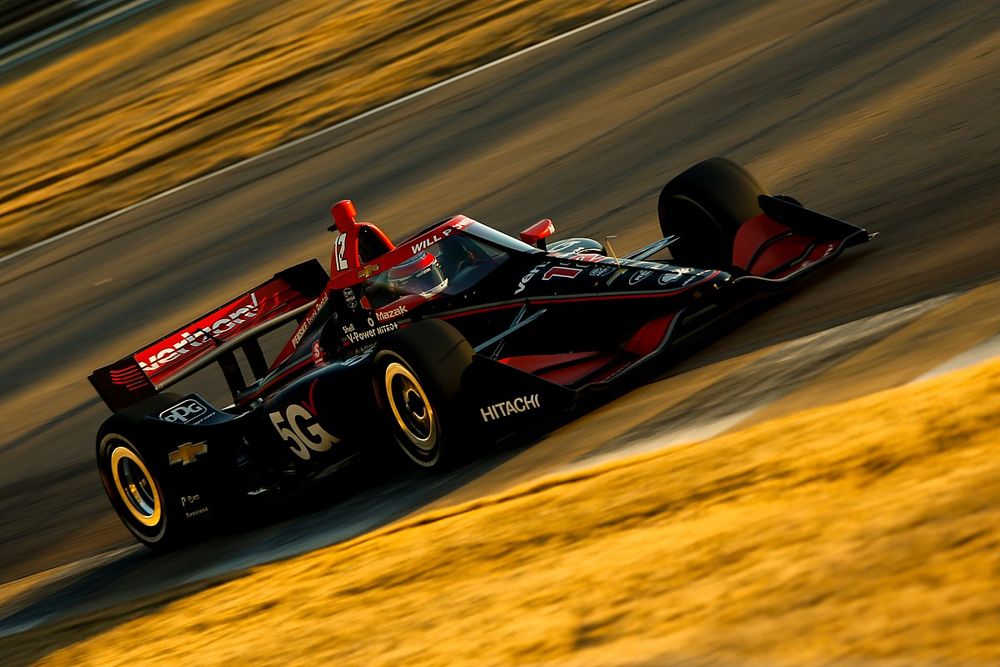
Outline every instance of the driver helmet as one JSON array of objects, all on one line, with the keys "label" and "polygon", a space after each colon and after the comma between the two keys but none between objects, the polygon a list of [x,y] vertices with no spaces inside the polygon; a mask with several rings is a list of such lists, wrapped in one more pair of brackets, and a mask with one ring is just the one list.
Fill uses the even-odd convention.
[{"label": "driver helmet", "polygon": [[425,295],[437,293],[445,288],[448,282],[439,263],[434,255],[425,251],[391,269],[387,273],[388,286],[394,291],[401,294],[421,294]]}]

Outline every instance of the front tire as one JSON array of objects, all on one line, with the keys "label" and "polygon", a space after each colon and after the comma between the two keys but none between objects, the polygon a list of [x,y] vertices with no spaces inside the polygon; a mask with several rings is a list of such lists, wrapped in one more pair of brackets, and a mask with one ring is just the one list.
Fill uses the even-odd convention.
[{"label": "front tire", "polygon": [[471,363],[474,352],[464,337],[453,326],[438,320],[427,320],[416,323],[405,329],[386,336],[376,353],[373,381],[377,401],[386,421],[390,437],[397,451],[403,455],[405,462],[425,470],[447,467],[460,458],[459,442],[464,429],[457,412],[462,376]]},{"label": "front tire", "polygon": [[389,427],[393,438],[404,455],[413,463],[422,468],[432,468],[438,464],[442,452],[443,436],[439,413],[420,380],[405,359],[391,351],[383,351],[377,360],[381,373],[381,395],[388,408],[386,416],[389,420]]},{"label": "front tire", "polygon": [[658,216],[663,236],[677,235],[681,238],[669,246],[673,258],[680,263],[702,268],[727,268],[732,266],[733,246],[737,230],[744,221],[762,214],[757,197],[768,192],[748,171],[736,163],[725,158],[715,157],[695,164],[667,183],[661,191],[658,201]]}]

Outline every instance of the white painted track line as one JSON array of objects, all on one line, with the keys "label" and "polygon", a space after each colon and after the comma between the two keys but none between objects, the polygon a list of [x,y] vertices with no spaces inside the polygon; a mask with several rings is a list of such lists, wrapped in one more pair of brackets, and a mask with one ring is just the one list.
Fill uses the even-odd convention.
[{"label": "white painted track line", "polygon": [[54,25],[32,34],[0,49],[0,73],[26,63],[78,38],[107,26],[140,10],[160,4],[164,0],[136,0],[123,4],[123,0],[108,0],[98,5],[92,6]]},{"label": "white painted track line", "polygon": [[980,344],[915,378],[912,382],[918,382],[937,377],[941,375],[973,366],[1000,356],[1000,334]]},{"label": "white painted track line", "polygon": [[170,196],[188,188],[301,144],[401,105],[467,78],[571,37],[594,29],[602,25],[666,0],[645,0],[645,1],[538,43],[391,101],[317,131],[186,182],[123,208],[13,252],[0,258],[1,264],[54,243],[75,234],[102,224],[141,207]]}]

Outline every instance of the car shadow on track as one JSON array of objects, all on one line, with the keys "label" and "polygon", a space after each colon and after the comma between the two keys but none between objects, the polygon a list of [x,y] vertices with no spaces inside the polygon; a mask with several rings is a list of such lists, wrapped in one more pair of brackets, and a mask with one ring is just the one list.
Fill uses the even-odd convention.
[{"label": "car shadow on track", "polygon": [[[0,646],[9,641],[19,642],[18,652],[11,664],[31,664],[62,646],[67,646],[133,617],[149,614],[167,603],[212,586],[242,578],[253,566],[295,556],[363,536],[422,510],[465,487],[475,485],[479,479],[532,448],[549,433],[581,416],[579,411],[558,418],[529,433],[523,433],[489,449],[474,460],[446,473],[433,475],[392,472],[387,479],[382,466],[363,460],[311,490],[292,496],[264,509],[254,510],[197,545],[159,556],[137,546],[77,573],[38,586],[23,597],[16,610],[0,620],[0,637],[24,631],[22,643],[16,638],[0,639]],[[591,411],[616,399],[645,384],[700,366],[698,358],[717,356],[710,347],[789,295],[787,290],[756,301],[714,322],[708,329],[681,342],[669,358],[643,369],[626,383],[592,396],[580,406],[582,411]],[[86,616],[91,622],[80,624],[71,619]]]},{"label": "car shadow on track", "polygon": [[[318,486],[242,518],[216,532],[204,542],[165,554],[155,554],[138,545],[80,571],[42,584],[25,593],[16,604],[16,610],[0,619],[0,650],[7,641],[18,647],[4,664],[32,664],[62,646],[70,645],[130,618],[150,613],[170,602],[203,589],[246,576],[250,567],[294,556],[362,536],[415,513],[467,485],[531,447],[544,434],[535,431],[491,448],[476,460],[443,474],[425,475],[397,471],[387,477],[370,462],[363,461]],[[9,635],[23,632],[23,642]],[[94,622],[78,623],[80,617]]]}]

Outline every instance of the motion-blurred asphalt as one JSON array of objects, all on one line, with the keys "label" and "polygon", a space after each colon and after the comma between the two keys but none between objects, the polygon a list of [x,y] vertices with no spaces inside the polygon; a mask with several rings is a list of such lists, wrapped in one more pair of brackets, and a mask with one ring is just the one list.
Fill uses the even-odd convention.
[{"label": "motion-blurred asphalt", "polygon": [[775,192],[790,192],[808,205],[880,232],[881,236],[790,297],[688,362],[688,368],[1000,276],[1000,224],[996,194],[1000,189],[1000,6],[986,0],[941,3],[935,0],[795,1],[684,0],[661,3],[475,75],[394,108],[182,190],[115,219],[0,265],[0,424],[0,583],[131,542],[103,496],[93,463],[93,435],[107,412],[84,379],[90,370],[124,355],[294,262],[317,256],[328,262],[327,207],[339,198],[353,198],[361,214],[397,237],[457,211],[513,233],[544,216],[554,219],[558,234],[617,236],[621,251],[656,238],[655,198],[664,181],[698,159],[722,154],[745,164]]}]

